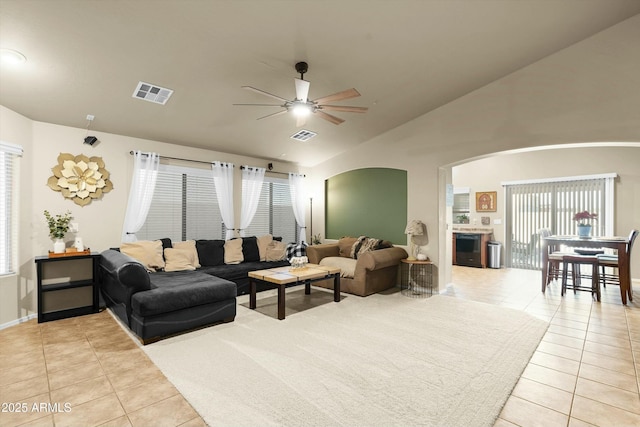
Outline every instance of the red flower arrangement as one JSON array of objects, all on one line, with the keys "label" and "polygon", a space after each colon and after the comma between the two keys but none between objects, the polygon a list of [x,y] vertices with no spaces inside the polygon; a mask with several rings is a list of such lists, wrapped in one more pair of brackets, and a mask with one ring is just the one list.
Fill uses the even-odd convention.
[{"label": "red flower arrangement", "polygon": [[596,213],[589,213],[589,212],[585,210],[586,211],[580,212],[575,214],[573,219],[578,222],[578,225],[589,225],[588,222],[590,220],[597,220],[598,214]]}]

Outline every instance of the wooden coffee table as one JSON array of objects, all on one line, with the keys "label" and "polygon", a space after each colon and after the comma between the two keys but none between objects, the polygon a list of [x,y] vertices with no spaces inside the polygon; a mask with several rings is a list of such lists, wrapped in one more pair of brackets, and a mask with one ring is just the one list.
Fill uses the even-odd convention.
[{"label": "wooden coffee table", "polygon": [[293,284],[297,285],[305,283],[305,294],[310,294],[310,287],[311,283],[332,278],[334,279],[334,302],[340,302],[340,276],[341,270],[337,268],[312,264],[307,264],[306,268],[294,269],[290,267],[284,267],[254,271],[248,273],[250,288],[250,309],[256,309],[256,281],[276,285],[278,290],[278,319],[281,320],[285,319],[285,291],[286,285]]}]

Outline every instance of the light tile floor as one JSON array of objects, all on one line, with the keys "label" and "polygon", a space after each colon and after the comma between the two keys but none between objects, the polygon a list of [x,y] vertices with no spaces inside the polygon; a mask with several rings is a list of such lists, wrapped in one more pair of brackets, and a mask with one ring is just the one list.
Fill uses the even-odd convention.
[{"label": "light tile floor", "polygon": [[167,426],[205,426],[204,422],[190,405],[107,311],[101,313],[39,324],[34,320],[0,331],[0,401],[3,405],[0,414],[0,427],[16,426]]},{"label": "light tile floor", "polygon": [[570,293],[560,297],[560,283],[552,283],[543,295],[540,291],[541,274],[536,271],[509,269],[495,270],[453,266],[453,285],[446,290],[447,295],[508,307],[524,311],[549,322],[550,326],[512,393],[495,425],[497,427],[516,426],[640,426],[640,295],[626,306],[621,304],[619,287],[610,285],[604,290],[599,304],[586,292]]},{"label": "light tile floor", "polygon": [[[560,297],[559,284],[552,284],[544,295],[540,291],[540,273],[535,271],[503,269],[480,269],[454,266],[453,284],[444,291],[448,295],[522,310],[551,323],[550,327],[507,402],[495,426],[640,426],[640,296],[625,307],[621,304],[618,286],[610,286],[604,290],[601,303],[594,302],[589,293],[580,292]],[[205,426],[204,421],[106,311],[98,314],[39,324],[34,320],[0,331],[0,401],[9,412],[0,411],[0,426]]]}]

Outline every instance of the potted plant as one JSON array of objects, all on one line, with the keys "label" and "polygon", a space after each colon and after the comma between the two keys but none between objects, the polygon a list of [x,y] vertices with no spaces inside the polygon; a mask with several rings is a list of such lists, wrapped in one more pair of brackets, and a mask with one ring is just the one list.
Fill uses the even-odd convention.
[{"label": "potted plant", "polygon": [[48,210],[44,210],[44,214],[49,228],[49,235],[54,241],[54,253],[65,253],[65,244],[63,239],[69,228],[69,224],[72,218],[71,212],[67,211],[66,213],[53,216],[50,214]]},{"label": "potted plant", "polygon": [[581,212],[576,213],[573,218],[577,223],[578,236],[581,238],[589,238],[591,234],[592,228],[591,220],[597,220],[597,213],[590,213],[586,210]]},{"label": "potted plant", "polygon": [[318,235],[313,235],[311,240],[312,240],[311,244],[313,245],[317,245],[322,243],[320,233],[316,234]]},{"label": "potted plant", "polygon": [[456,217],[456,218],[459,224],[468,224],[469,222],[469,216],[465,214],[461,214]]}]

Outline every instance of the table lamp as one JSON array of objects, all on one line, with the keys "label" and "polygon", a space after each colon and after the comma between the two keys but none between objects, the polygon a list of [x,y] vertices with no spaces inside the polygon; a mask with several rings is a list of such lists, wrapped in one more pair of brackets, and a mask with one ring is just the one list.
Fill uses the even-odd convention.
[{"label": "table lamp", "polygon": [[405,230],[405,234],[409,235],[410,248],[408,260],[416,260],[415,255],[415,251],[413,239],[413,236],[420,236],[424,234],[424,224],[419,220],[411,220],[407,225]]}]

